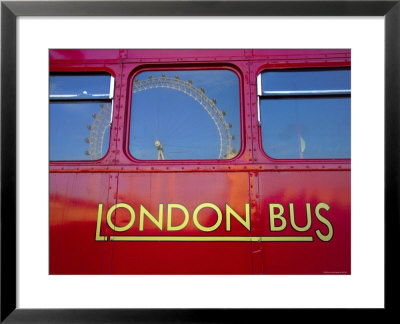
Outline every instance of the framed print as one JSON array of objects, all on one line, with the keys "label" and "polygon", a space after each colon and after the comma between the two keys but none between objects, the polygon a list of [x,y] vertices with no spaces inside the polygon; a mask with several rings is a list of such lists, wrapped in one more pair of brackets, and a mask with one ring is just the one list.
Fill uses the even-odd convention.
[{"label": "framed print", "polygon": [[6,322],[35,321],[65,322],[194,321],[230,322],[252,316],[251,312],[265,314],[271,308],[360,308],[393,309],[396,280],[391,252],[398,234],[397,199],[399,5],[397,1],[289,1],[230,1],[24,2],[2,1],[2,104],[1,320]]}]

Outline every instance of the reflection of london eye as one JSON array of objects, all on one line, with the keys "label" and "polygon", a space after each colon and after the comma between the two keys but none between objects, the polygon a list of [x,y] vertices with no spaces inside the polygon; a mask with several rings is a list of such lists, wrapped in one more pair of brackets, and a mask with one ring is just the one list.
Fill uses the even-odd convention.
[{"label": "reflection of london eye", "polygon": [[90,131],[90,135],[89,138],[85,138],[85,140],[89,145],[89,150],[84,153],[90,156],[91,160],[97,160],[103,157],[103,142],[105,133],[108,128],[111,124],[110,117],[111,116],[112,104],[104,102],[100,104],[101,110],[96,114],[91,114],[94,119],[92,124],[87,126]]},{"label": "reflection of london eye", "polygon": [[[161,77],[154,77],[150,76],[145,80],[140,80],[136,79],[133,85],[133,93],[155,88],[167,88],[181,92],[189,96],[199,103],[208,114],[215,125],[219,135],[219,151],[218,158],[221,159],[234,157],[235,153],[231,146],[231,140],[234,139],[231,135],[229,129],[232,125],[226,122],[224,118],[226,112],[218,109],[216,105],[216,99],[209,99],[205,94],[205,90],[202,88],[199,89],[194,87],[191,80],[185,81],[181,80],[178,76],[174,78],[167,77],[164,73]],[[162,144],[158,139],[156,139],[155,146],[158,152],[158,159],[165,159]]]}]

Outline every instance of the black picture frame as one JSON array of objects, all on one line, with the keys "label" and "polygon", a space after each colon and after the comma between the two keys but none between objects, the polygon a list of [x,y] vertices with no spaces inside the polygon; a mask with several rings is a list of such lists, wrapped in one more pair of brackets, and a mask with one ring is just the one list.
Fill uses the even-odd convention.
[{"label": "black picture frame", "polygon": [[[276,311],[263,309],[215,309],[211,310],[175,309],[16,309],[16,189],[16,145],[17,141],[16,116],[16,20],[18,16],[385,16],[385,171],[384,175],[385,203],[382,209],[385,213],[385,306],[383,310],[375,309],[379,319],[396,310],[399,281],[396,265],[398,257],[398,244],[400,224],[399,211],[399,163],[400,147],[399,142],[400,64],[400,1],[273,1],[262,0],[258,1],[103,1],[1,1],[1,242],[1,268],[0,321],[7,323],[114,323],[135,323],[162,322],[167,323],[230,322],[239,322],[244,323],[257,320],[266,320]],[[327,316],[331,319],[337,318],[330,310],[326,310],[330,315],[315,315],[315,319],[324,320]],[[302,316],[297,309],[295,317]],[[367,317],[371,318],[371,312],[366,312]]]}]

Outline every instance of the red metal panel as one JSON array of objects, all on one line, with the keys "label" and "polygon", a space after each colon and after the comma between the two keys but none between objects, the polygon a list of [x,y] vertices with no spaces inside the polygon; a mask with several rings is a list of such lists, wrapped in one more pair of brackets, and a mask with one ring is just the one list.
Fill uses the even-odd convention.
[{"label": "red metal panel", "polygon": [[50,206],[49,210],[50,222],[49,244],[50,262],[49,274],[105,274],[110,273],[111,248],[103,242],[96,242],[96,228],[98,203],[109,203],[114,198],[109,195],[116,190],[116,174],[100,173],[95,174],[85,173],[81,174],[73,173],[55,173],[50,175]]},{"label": "red metal panel", "polygon": [[[245,204],[249,202],[248,173],[204,173],[200,175],[195,173],[170,173],[120,174],[118,182],[118,202],[125,202],[135,209],[136,219],[131,229],[122,233],[115,233],[115,235],[128,236],[204,236],[208,237],[217,236],[251,236],[250,232],[235,219],[231,218],[231,232],[226,232],[226,220],[225,213],[227,204],[244,218],[245,210]],[[156,238],[153,242],[113,242],[113,273],[122,274],[246,274],[252,273],[251,254],[251,242],[214,242],[210,241],[202,242],[185,241],[179,242],[158,242]],[[214,203],[222,212],[222,222],[213,232],[205,232],[197,228],[193,220],[193,212],[197,206],[205,202]],[[187,226],[178,231],[167,231],[167,204],[182,204],[188,211],[190,216]],[[164,204],[162,231],[146,218],[144,222],[143,232],[139,230],[139,210],[141,204],[158,219],[159,217],[159,204]],[[217,213],[209,208],[204,208],[198,215],[198,221],[202,226],[210,227],[217,223]],[[118,226],[125,226],[130,220],[129,213],[123,212],[114,216]],[[175,209],[172,213],[172,224],[178,226],[184,219],[183,212]]]},{"label": "red metal panel", "polygon": [[351,52],[349,49],[287,49],[256,49],[252,51],[252,55],[257,58],[268,59],[298,59],[302,60],[317,59],[348,58],[350,58]]},{"label": "red metal panel", "polygon": [[118,62],[120,59],[120,50],[114,49],[87,49],[83,50],[79,49],[53,49],[49,51],[50,57],[50,63],[80,63],[85,62],[90,63],[99,62],[103,63],[107,62],[109,63],[114,62]]},{"label": "red metal panel", "polygon": [[140,50],[127,50],[126,59],[127,62],[131,62],[150,61],[155,62],[168,61],[172,62],[189,61],[206,61],[210,62],[224,60],[232,60],[236,59],[243,58],[245,50],[239,49],[228,49],[224,50],[212,49],[185,49],[177,50],[173,49],[169,49],[149,50],[144,49]]},{"label": "red metal panel", "polygon": [[231,60],[246,59],[267,60],[271,59],[280,60],[299,60],[325,59],[323,60],[350,58],[351,52],[347,49],[257,49],[253,50],[233,49],[182,49],[178,50],[174,49],[136,49],[132,50],[110,49],[52,49],[50,52],[50,61],[53,63],[59,62],[72,63],[121,62],[121,61],[130,62],[151,61],[156,63],[162,61],[171,61],[176,62],[189,60],[194,61],[206,61],[211,62],[217,60]]},{"label": "red metal panel", "polygon": [[[350,200],[350,172],[342,171],[336,171],[327,172],[315,171],[313,172],[260,172],[259,176],[260,198],[260,212],[263,220],[262,231],[265,236],[282,236],[311,237],[313,242],[263,242],[264,274],[350,274],[351,241]],[[286,227],[278,231],[271,230],[270,204],[280,204],[284,211],[282,215],[286,222]],[[290,219],[290,203],[293,204],[294,223],[299,227],[305,227],[307,223],[307,203],[310,203],[311,226],[308,230],[301,232],[295,230]],[[331,224],[333,236],[329,241],[322,241],[315,232],[319,230],[322,235],[326,236],[330,233],[329,224]],[[316,217],[315,207],[322,202],[329,206],[329,210],[321,209],[319,213],[324,219]],[[277,227],[281,226],[282,222],[278,217],[274,221]],[[273,214],[278,214],[280,209],[276,208]]]}]

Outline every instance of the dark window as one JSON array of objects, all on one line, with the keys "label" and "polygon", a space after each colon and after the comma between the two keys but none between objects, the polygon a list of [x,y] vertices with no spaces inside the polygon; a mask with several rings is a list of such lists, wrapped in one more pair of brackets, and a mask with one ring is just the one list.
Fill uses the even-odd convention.
[{"label": "dark window", "polygon": [[203,70],[189,71],[160,71],[142,72],[133,79],[131,124],[129,148],[133,157],[142,160],[177,160],[210,159],[230,159],[237,155],[240,149],[240,123],[239,80],[234,72],[226,70]]},{"label": "dark window", "polygon": [[106,74],[52,74],[50,77],[50,93],[49,97],[50,103],[50,160],[54,161],[67,160],[97,160],[103,157],[107,151],[109,144],[110,130],[112,111],[112,104],[114,81],[110,75]]},{"label": "dark window", "polygon": [[263,147],[266,154],[273,158],[280,159],[315,159],[350,158],[351,147],[350,142],[351,119],[350,98],[350,69],[329,69],[324,70],[295,70],[269,71],[261,73],[258,79],[259,119],[261,126]]}]

